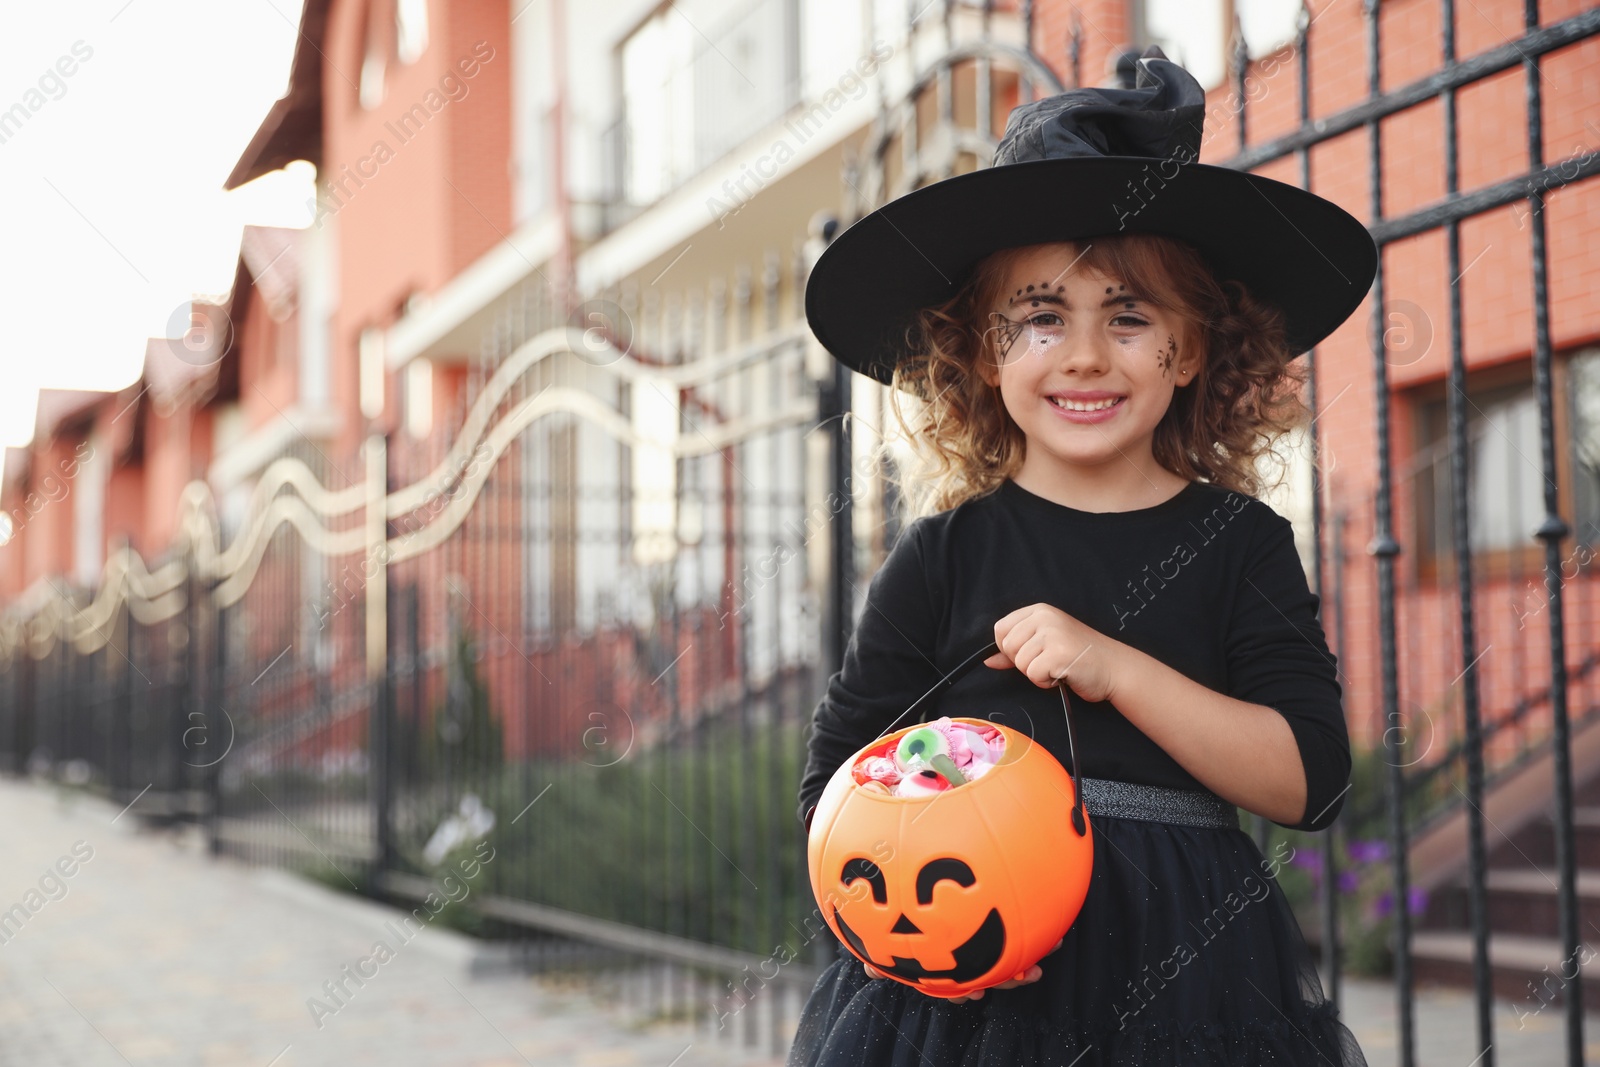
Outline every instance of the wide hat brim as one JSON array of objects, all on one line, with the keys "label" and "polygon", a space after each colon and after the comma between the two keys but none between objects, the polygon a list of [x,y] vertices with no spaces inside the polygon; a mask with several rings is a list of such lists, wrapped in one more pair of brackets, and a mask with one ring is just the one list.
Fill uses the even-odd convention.
[{"label": "wide hat brim", "polygon": [[824,347],[847,366],[888,384],[897,361],[906,355],[906,334],[920,310],[949,300],[983,257],[1002,248],[1132,233],[1160,234],[1193,244],[1221,279],[1236,279],[1283,313],[1291,356],[1305,352],[1330,335],[1361,304],[1376,274],[1378,246],[1360,221],[1329,200],[1273,179],[1214,165],[1138,156],[1104,156],[1012,162],[945,179],[907,194],[870,213],[836,236],[816,262],[806,286],[805,309],[811,330]]}]

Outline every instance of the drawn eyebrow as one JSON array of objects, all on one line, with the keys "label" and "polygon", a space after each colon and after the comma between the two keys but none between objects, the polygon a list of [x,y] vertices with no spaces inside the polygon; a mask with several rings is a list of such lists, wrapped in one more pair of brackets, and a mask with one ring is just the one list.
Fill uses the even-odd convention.
[{"label": "drawn eyebrow", "polygon": [[[1058,305],[1065,310],[1072,310],[1066,299],[1048,291],[1039,291],[1014,297],[1008,306],[1035,301]],[[1124,292],[1114,296],[1105,298],[1100,305],[1101,310],[1129,303],[1149,303],[1148,299],[1133,293]]]}]

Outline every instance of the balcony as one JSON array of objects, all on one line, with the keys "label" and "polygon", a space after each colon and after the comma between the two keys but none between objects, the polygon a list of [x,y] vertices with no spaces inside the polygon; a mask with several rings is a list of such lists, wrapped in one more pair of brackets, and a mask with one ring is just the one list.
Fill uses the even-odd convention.
[{"label": "balcony", "polygon": [[[757,0],[731,6],[713,26],[693,21],[676,5],[665,6],[637,29],[619,49],[623,111],[602,136],[602,232],[610,232],[778,120],[803,98],[805,53],[839,54],[841,37],[853,48],[858,36],[845,32],[825,41],[802,31],[802,21],[814,24],[821,13],[860,12],[859,3],[836,0]],[[817,39],[818,49],[805,47]]]}]

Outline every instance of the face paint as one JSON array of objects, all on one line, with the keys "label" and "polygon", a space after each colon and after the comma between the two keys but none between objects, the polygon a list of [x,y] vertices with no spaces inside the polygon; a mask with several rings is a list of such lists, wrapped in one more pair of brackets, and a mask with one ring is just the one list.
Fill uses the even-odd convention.
[{"label": "face paint", "polygon": [[992,324],[987,333],[994,344],[998,357],[998,362],[1003,365],[1008,357],[1011,349],[1027,325],[1026,321],[1014,321],[999,312],[991,312]]},{"label": "face paint", "polygon": [[[1029,342],[1023,347],[1025,351],[1036,345],[1053,344],[1064,336],[1064,318],[1055,312],[1021,320],[1012,320],[1001,312],[990,312],[992,325],[989,332],[1000,357],[1000,363],[1004,364],[1016,342],[1026,334]],[[1029,300],[1027,293],[1037,294],[1031,299],[1031,309],[1039,309],[1047,303],[1059,303],[1050,297],[1051,282],[1044,281],[1016,290],[1012,303]],[[1065,285],[1056,283],[1054,293],[1063,293]],[[1057,322],[1048,322],[1053,317]]]}]

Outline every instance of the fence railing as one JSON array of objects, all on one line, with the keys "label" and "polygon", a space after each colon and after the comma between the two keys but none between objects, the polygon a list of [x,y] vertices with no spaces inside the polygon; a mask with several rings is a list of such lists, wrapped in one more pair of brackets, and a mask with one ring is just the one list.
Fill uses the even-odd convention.
[{"label": "fence railing", "polygon": [[205,485],[185,490],[177,545],[153,572],[128,548],[112,558],[103,586],[13,607],[0,634],[0,759],[10,769],[60,770],[149,816],[200,818],[216,850],[311,872],[338,886],[395,898],[426,897],[485,840],[494,859],[472,864],[473,922],[534,940],[543,960],[616,970],[617,990],[655,990],[650,1010],[687,1010],[719,1032],[777,1046],[810,981],[817,944],[796,803],[805,725],[820,693],[817,539],[829,526],[808,438],[819,420],[808,334],[796,325],[806,258],[786,249],[702,294],[664,300],[619,288],[590,302],[606,311],[580,329],[560,323],[550,294],[528,291],[507,307],[482,358],[464,377],[452,435],[368,439],[360,455],[337,456],[326,443],[303,441],[264,470],[240,528],[221,531]]}]

